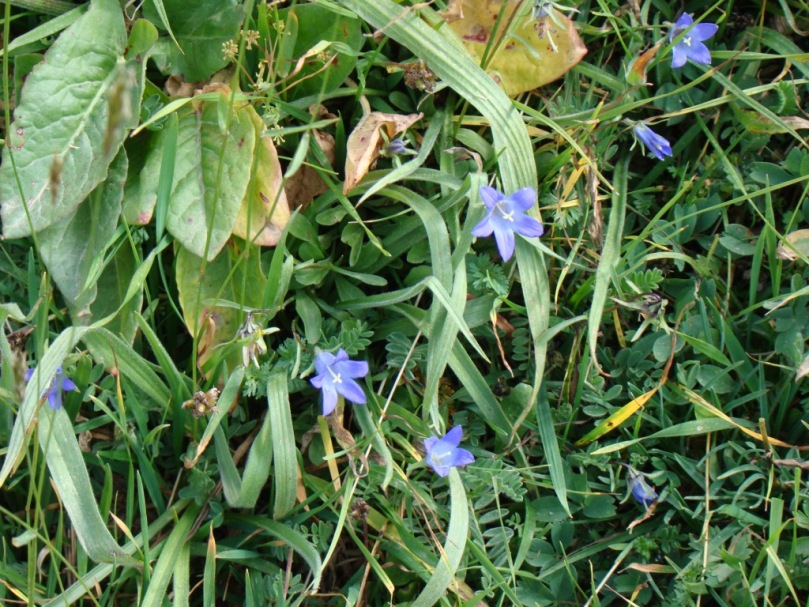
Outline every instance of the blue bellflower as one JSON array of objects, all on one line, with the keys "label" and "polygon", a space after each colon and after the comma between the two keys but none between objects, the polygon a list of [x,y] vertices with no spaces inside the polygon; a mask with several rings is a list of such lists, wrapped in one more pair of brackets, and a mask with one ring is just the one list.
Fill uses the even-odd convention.
[{"label": "blue bellflower", "polygon": [[[58,410],[62,407],[63,401],[63,391],[72,391],[78,389],[75,383],[63,373],[63,369],[61,365],[57,368],[56,373],[47,389],[41,393],[40,398],[47,397],[50,408],[54,410]],[[25,374],[25,378],[26,382],[30,381],[35,369],[28,369]]]},{"label": "blue bellflower", "polygon": [[324,416],[329,415],[336,407],[338,394],[351,402],[358,404],[366,404],[366,397],[361,387],[354,379],[364,377],[370,371],[367,361],[350,361],[345,349],[339,349],[336,355],[326,352],[320,352],[315,358],[315,367],[318,374],[310,380],[312,385],[323,392],[323,407],[322,412]]},{"label": "blue bellflower", "polygon": [[482,186],[478,191],[488,211],[487,216],[473,228],[472,235],[479,237],[486,237],[494,233],[497,247],[504,261],[508,261],[513,254],[515,246],[514,232],[525,237],[540,237],[545,232],[541,221],[524,213],[536,203],[536,191],[530,187],[523,188],[507,197],[492,187]]},{"label": "blue bellflower", "polygon": [[407,142],[400,138],[395,138],[386,145],[383,151],[385,156],[392,156],[416,154],[416,152],[407,148]]},{"label": "blue bellflower", "polygon": [[660,160],[672,155],[672,150],[670,142],[665,138],[659,135],[643,123],[639,122],[633,128],[634,132],[636,136],[646,148]]},{"label": "blue bellflower", "polygon": [[713,23],[700,23],[693,26],[693,17],[689,14],[685,13],[677,20],[669,35],[671,43],[684,32],[686,34],[673,46],[672,68],[682,67],[689,60],[701,64],[710,65],[711,61],[710,51],[703,42],[714,36],[718,29],[717,25]]},{"label": "blue bellflower", "polygon": [[632,497],[647,510],[658,499],[658,495],[654,488],[649,485],[642,474],[630,466],[622,463],[627,468],[628,474],[628,482]]},{"label": "blue bellflower", "polygon": [[463,466],[473,463],[475,458],[469,451],[458,447],[463,434],[462,426],[455,426],[441,439],[433,436],[423,441],[426,452],[426,462],[440,477],[446,477],[449,473],[451,468]]}]

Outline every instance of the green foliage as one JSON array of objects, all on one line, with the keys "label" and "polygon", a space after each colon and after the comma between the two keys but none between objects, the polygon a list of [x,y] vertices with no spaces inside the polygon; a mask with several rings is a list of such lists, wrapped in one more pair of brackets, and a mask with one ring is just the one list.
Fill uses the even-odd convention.
[{"label": "green foliage", "polygon": [[[574,69],[550,85],[511,100],[466,51],[439,14],[449,3],[337,0],[271,2],[150,0],[141,4],[94,0],[57,18],[8,4],[0,200],[3,225],[0,304],[0,536],[0,602],[117,605],[451,605],[724,605],[799,604],[809,589],[809,497],[803,477],[809,397],[809,156],[805,143],[807,84],[805,2],[735,3],[730,13],[696,3],[623,6],[614,1],[553,6],[571,17],[589,52]],[[506,194],[533,186],[545,232],[541,238],[517,238],[514,261],[502,262],[498,243],[471,233],[483,218],[482,184]],[[322,396],[312,384],[318,353],[340,351],[369,365],[363,405],[340,401],[333,415],[320,417]],[[519,2],[514,23],[492,2],[503,37],[487,37],[487,58],[533,36],[561,44],[566,22],[544,2]],[[672,68],[669,26],[682,11],[720,27],[708,44],[713,62]],[[384,144],[399,137],[414,154],[384,154],[349,135],[369,112],[423,115],[403,132],[384,132]],[[428,448],[455,425],[476,462],[440,478],[426,461]],[[639,121],[672,143],[672,156],[646,154],[632,142]],[[54,412],[47,397],[58,366],[77,386]],[[356,187],[344,187],[346,157],[366,151],[369,171]],[[648,509],[632,496],[641,477],[659,497]]]}]

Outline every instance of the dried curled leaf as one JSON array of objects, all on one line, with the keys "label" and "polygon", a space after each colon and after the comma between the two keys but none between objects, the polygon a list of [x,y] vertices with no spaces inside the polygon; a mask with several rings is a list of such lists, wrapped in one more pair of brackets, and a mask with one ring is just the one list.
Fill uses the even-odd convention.
[{"label": "dried curled leaf", "polygon": [[382,140],[381,129],[384,129],[389,140],[397,136],[423,117],[423,113],[416,114],[402,115],[371,112],[360,121],[350,135],[347,142],[347,153],[343,193],[347,193],[352,190],[367,173],[379,156]]},{"label": "dried curled leaf", "polygon": [[498,22],[503,2],[496,0],[456,0],[451,6],[453,16],[462,13],[463,18],[450,21],[449,26],[462,40],[469,53],[480,62],[493,36],[496,52],[486,64],[487,72],[502,86],[508,95],[514,96],[533,89],[558,79],[575,66],[583,58],[587,51],[571,20],[553,8],[549,14],[535,18],[530,11],[523,17],[516,15],[523,22],[509,27],[515,17],[515,11],[519,10],[523,3],[509,2],[502,12],[502,16]]},{"label": "dried curled leaf", "polygon": [[784,238],[784,242],[777,247],[776,253],[776,257],[783,260],[792,261],[799,259],[802,255],[809,258],[809,229],[801,229],[790,233]]}]

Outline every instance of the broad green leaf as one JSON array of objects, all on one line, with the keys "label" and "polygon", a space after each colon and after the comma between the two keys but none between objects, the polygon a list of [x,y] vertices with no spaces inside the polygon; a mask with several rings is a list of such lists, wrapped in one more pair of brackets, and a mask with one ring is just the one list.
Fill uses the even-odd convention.
[{"label": "broad green leaf", "polygon": [[[233,245],[223,250],[217,258],[206,264],[200,258],[181,247],[177,247],[176,277],[180,304],[182,308],[185,324],[192,336],[197,336],[203,327],[203,331],[198,348],[201,365],[214,354],[213,349],[218,345],[235,339],[244,315],[238,305],[254,308],[261,307],[266,279],[260,268],[259,248],[252,246],[246,246],[240,241],[234,241]],[[218,302],[235,302],[238,306],[228,305],[218,305]],[[240,353],[234,363],[241,359]],[[241,253],[245,259],[239,259]]]},{"label": "broad green leaf", "polygon": [[279,17],[288,23],[292,22],[298,27],[290,57],[285,57],[287,63],[282,69],[293,71],[297,60],[324,42],[338,42],[340,52],[332,45],[327,46],[321,59],[318,53],[304,63],[301,70],[294,76],[294,93],[298,98],[310,95],[327,94],[341,85],[355,67],[357,59],[355,53],[361,48],[363,41],[360,21],[355,18],[350,18],[343,13],[337,14],[328,7],[312,3],[298,5],[279,11]]},{"label": "broad green leaf", "polygon": [[[206,256],[209,261],[217,256],[233,232],[249,181],[257,135],[251,115],[256,111],[250,106],[243,106],[239,109],[230,108],[231,99],[226,87],[220,87],[217,99],[199,102],[182,110],[179,116],[177,146],[173,184],[167,216],[167,230],[189,251],[198,257]],[[154,208],[157,195],[157,181],[163,157],[163,141],[166,136],[165,129],[160,135],[160,143],[152,149],[141,174],[140,195],[144,200],[140,209]],[[227,131],[223,131],[223,126],[220,120],[222,108],[226,108]]]},{"label": "broad green leaf", "polygon": [[[9,239],[23,237],[42,230],[67,217],[107,175],[108,167],[118,151],[128,129],[137,124],[142,86],[134,65],[124,62],[123,55],[126,44],[126,32],[121,8],[115,0],[93,0],[90,9],[59,37],[27,79],[17,106],[0,167],[0,195],[4,236]],[[29,225],[24,202],[30,217]]]},{"label": "broad green leaf", "polygon": [[[522,3],[511,2],[501,13],[502,2],[487,0],[456,0],[455,4],[459,4],[463,17],[449,22],[449,26],[462,40],[465,47],[480,65],[485,60],[486,71],[512,96],[531,90],[560,78],[583,58],[587,51],[572,22],[560,12],[551,8],[551,14],[536,19],[530,11],[520,9]],[[517,24],[506,31],[506,25],[513,21]]]},{"label": "broad green leaf", "polygon": [[88,324],[87,308],[96,298],[96,281],[88,282],[95,263],[101,259],[115,231],[121,210],[123,187],[127,171],[127,158],[122,147],[111,167],[108,179],[91,194],[71,215],[39,233],[40,251],[45,264],[71,310],[74,320],[80,324]]},{"label": "broad green leaf", "polygon": [[157,40],[158,36],[158,32],[156,28],[150,21],[143,19],[139,19],[131,27],[127,44],[126,53],[126,58],[138,61],[142,61],[142,57],[137,57],[146,53],[154,44]]},{"label": "broad green leaf", "polygon": [[177,43],[167,38],[161,39],[155,47],[158,62],[162,70],[181,77],[185,82],[200,82],[206,80],[216,72],[227,65],[228,61],[222,54],[222,44],[237,37],[244,16],[243,7],[234,0],[198,0],[191,5],[185,0],[161,0],[165,11],[161,16],[156,9],[153,0],[146,4],[144,13],[145,17],[154,23],[162,25],[163,17],[167,18]]}]

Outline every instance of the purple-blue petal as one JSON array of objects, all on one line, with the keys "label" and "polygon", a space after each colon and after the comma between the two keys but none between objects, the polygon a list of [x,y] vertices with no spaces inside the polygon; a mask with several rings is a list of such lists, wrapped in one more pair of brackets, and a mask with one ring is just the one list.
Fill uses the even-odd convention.
[{"label": "purple-blue petal", "polygon": [[55,411],[61,409],[62,405],[62,391],[57,389],[55,390],[48,390],[47,398],[50,408]]},{"label": "purple-blue petal", "polygon": [[711,55],[709,50],[702,42],[695,42],[690,49],[688,56],[691,61],[701,64],[710,65],[711,61]]},{"label": "purple-blue petal", "polygon": [[495,189],[489,186],[481,186],[479,189],[479,194],[487,209],[492,210],[498,202],[504,199],[504,195]]},{"label": "purple-blue petal", "polygon": [[343,377],[341,383],[335,383],[334,386],[338,393],[351,402],[358,404],[366,404],[366,396],[360,385],[352,379]]},{"label": "purple-blue petal", "polygon": [[457,467],[463,466],[474,463],[475,459],[472,453],[465,449],[461,448],[457,448],[452,451],[450,466]]},{"label": "purple-blue petal", "polygon": [[333,364],[335,360],[335,356],[328,352],[321,352],[316,356],[315,363],[315,367],[319,375],[324,375],[328,373],[328,368]]},{"label": "purple-blue petal", "polygon": [[508,261],[512,256],[514,251],[515,245],[514,233],[511,229],[503,228],[499,225],[495,224],[494,234],[498,250],[504,261]]},{"label": "purple-blue petal", "polygon": [[345,361],[349,359],[348,353],[343,348],[339,349],[331,364],[332,365],[338,362]]},{"label": "purple-blue petal", "polygon": [[683,66],[687,61],[688,56],[687,54],[685,45],[678,44],[673,47],[672,61],[671,68],[679,68]]},{"label": "purple-blue petal", "polygon": [[334,372],[339,374],[344,378],[357,378],[366,376],[369,371],[369,367],[367,361],[361,361],[341,360],[336,362],[332,367]]},{"label": "purple-blue petal", "polygon": [[514,231],[526,237],[539,237],[543,235],[544,231],[544,226],[540,221],[533,217],[526,215],[521,215],[523,216],[516,217],[514,223]]},{"label": "purple-blue petal", "polygon": [[326,416],[332,413],[336,407],[337,403],[337,392],[332,384],[325,384],[322,389],[323,399],[322,415]]},{"label": "purple-blue petal", "polygon": [[494,229],[492,218],[492,214],[490,213],[480,222],[472,229],[472,235],[478,237],[487,237],[491,235]]},{"label": "purple-blue petal", "polygon": [[508,200],[512,203],[512,207],[520,210],[521,211],[525,211],[531,208],[536,202],[536,191],[531,187],[527,187],[519,190],[508,197]]},{"label": "purple-blue petal", "polygon": [[447,432],[445,436],[441,440],[443,443],[451,445],[453,447],[458,447],[463,436],[463,430],[461,425],[457,425]]},{"label": "purple-blue petal", "polygon": [[311,378],[310,382],[315,388],[320,389],[323,387],[323,382],[326,376],[325,372],[324,374],[320,374]]},{"label": "purple-blue petal", "polygon": [[713,23],[700,23],[692,28],[690,34],[695,39],[699,41],[707,40],[714,36],[718,30],[718,25]]},{"label": "purple-blue petal", "polygon": [[25,375],[25,380],[26,382],[30,381],[31,378],[34,372],[34,369],[30,369],[30,368],[26,370]]},{"label": "purple-blue petal", "polygon": [[432,436],[424,440],[424,447],[426,452],[429,456],[433,449],[436,444],[439,440],[436,436]]},{"label": "purple-blue petal", "polygon": [[451,469],[451,467],[447,465],[437,465],[434,463],[429,461],[429,457],[427,462],[440,477],[444,477],[448,476]]},{"label": "purple-blue petal", "polygon": [[631,479],[631,491],[633,498],[647,508],[659,498],[656,492],[645,480],[642,476],[637,476]]},{"label": "purple-blue petal", "polygon": [[64,376],[63,379],[61,389],[67,391],[72,391],[78,389],[77,385],[68,377]]},{"label": "purple-blue petal", "polygon": [[683,13],[678,19],[675,23],[675,28],[681,30],[681,31],[689,26],[693,23],[693,19],[691,15],[687,13]]}]

